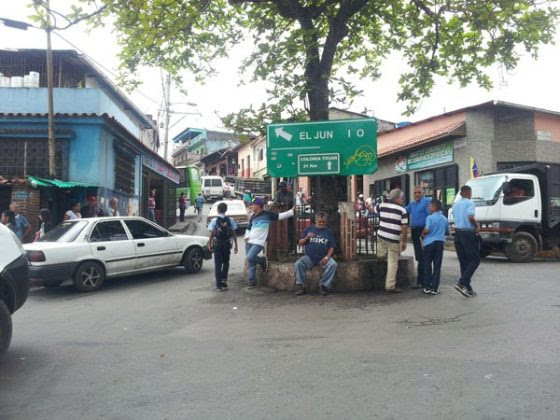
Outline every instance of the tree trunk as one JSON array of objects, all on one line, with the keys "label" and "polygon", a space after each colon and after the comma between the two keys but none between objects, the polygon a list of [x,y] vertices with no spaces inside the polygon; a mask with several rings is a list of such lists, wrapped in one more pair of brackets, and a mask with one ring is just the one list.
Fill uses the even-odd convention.
[{"label": "tree trunk", "polygon": [[[346,201],[347,181],[346,177],[328,175],[326,176],[312,176],[312,188],[314,195],[314,199],[312,203],[314,212],[323,211],[328,215],[328,225],[333,230],[339,246],[341,242],[340,233],[340,218],[338,212],[338,201]],[[320,75],[313,74],[309,67],[307,68],[308,84],[309,115],[311,121],[324,121],[329,119],[328,80]],[[336,254],[340,255],[340,248],[337,247]]]}]

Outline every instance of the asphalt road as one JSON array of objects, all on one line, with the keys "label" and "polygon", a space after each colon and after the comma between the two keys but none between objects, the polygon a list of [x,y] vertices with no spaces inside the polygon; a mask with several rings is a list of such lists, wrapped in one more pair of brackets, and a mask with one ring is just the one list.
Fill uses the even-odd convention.
[{"label": "asphalt road", "polygon": [[411,289],[396,297],[377,292],[297,297],[264,289],[250,291],[242,288],[242,254],[233,260],[230,292],[212,292],[213,280],[211,264],[207,264],[199,275],[185,275],[180,269],[112,281],[95,294],[80,294],[67,285],[52,291],[34,287],[27,303],[14,317],[14,338],[9,352],[0,363],[0,419],[270,419],[342,419],[365,418],[394,419],[560,419],[560,262],[553,261],[519,265],[494,257],[482,263],[473,285],[479,296],[467,300],[452,289],[459,268],[453,253],[445,252],[442,295],[427,297]]}]

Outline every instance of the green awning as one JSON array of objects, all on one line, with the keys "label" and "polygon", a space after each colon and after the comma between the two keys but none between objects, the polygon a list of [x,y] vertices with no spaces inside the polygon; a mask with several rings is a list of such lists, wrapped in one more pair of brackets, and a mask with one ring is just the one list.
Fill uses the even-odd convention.
[{"label": "green awning", "polygon": [[55,187],[64,189],[77,188],[94,188],[98,186],[84,183],[64,181],[55,179],[49,180],[51,179],[45,179],[37,177],[28,176],[28,180],[34,188],[41,187]]}]

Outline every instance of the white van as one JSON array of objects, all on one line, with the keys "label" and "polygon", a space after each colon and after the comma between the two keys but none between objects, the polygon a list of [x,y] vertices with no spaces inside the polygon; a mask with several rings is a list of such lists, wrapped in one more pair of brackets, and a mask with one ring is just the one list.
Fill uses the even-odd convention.
[{"label": "white van", "polygon": [[222,200],[224,196],[224,188],[225,184],[223,178],[219,176],[202,176],[201,179],[202,189],[202,193],[205,199],[210,199],[215,198],[219,200]]}]

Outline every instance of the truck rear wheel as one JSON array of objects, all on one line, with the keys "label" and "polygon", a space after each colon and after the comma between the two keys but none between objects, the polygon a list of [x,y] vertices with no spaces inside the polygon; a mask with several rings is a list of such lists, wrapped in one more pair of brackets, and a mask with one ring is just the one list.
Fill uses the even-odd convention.
[{"label": "truck rear wheel", "polygon": [[537,241],[534,236],[527,232],[518,232],[513,235],[512,242],[506,245],[505,250],[506,257],[513,262],[529,262],[533,260],[536,254],[538,247]]},{"label": "truck rear wheel", "polygon": [[0,299],[0,355],[2,355],[8,348],[10,344],[12,335],[12,323],[10,311],[4,302]]}]

